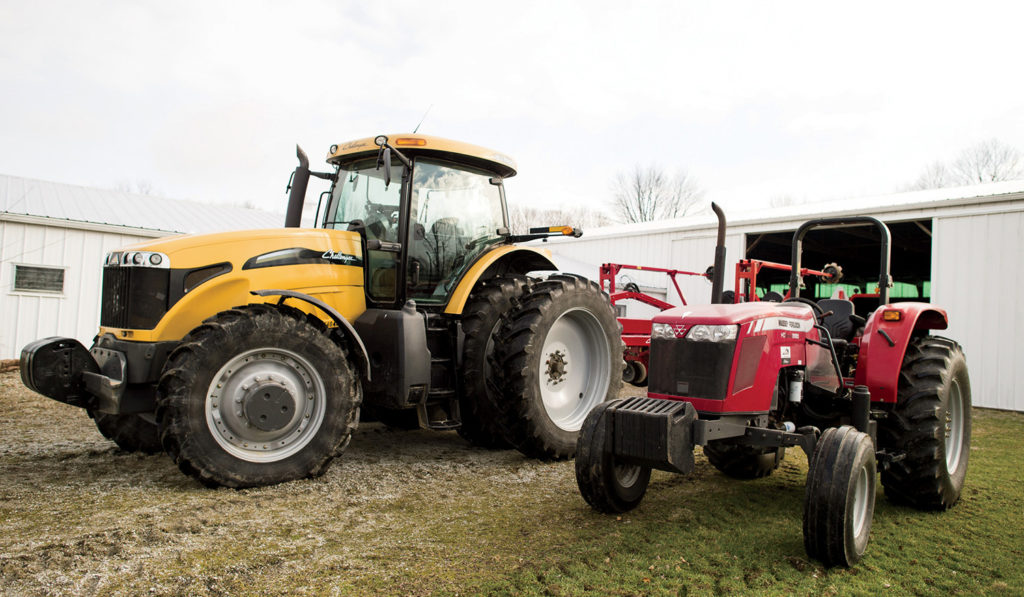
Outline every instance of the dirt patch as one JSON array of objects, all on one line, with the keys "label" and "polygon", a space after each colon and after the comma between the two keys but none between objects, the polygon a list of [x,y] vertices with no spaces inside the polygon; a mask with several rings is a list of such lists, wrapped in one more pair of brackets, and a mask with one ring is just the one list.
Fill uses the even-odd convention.
[{"label": "dirt patch", "polygon": [[[544,536],[545,529],[562,522],[559,509],[585,512],[573,498],[575,483],[571,462],[548,463],[527,459],[513,450],[492,451],[472,448],[453,432],[399,431],[377,424],[361,424],[348,450],[322,478],[251,490],[207,489],[180,473],[167,455],[125,454],[100,435],[85,412],[27,391],[14,370],[0,376],[0,593],[20,595],[81,594],[311,594],[390,593],[415,594],[455,590],[475,577],[512,571],[530,558],[530,537]],[[486,557],[477,547],[488,542]]]}]

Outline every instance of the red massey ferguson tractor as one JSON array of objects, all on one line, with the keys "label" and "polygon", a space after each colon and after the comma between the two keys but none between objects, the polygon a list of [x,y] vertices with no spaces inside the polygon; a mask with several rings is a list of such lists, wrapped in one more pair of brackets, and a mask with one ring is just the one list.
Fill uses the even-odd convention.
[{"label": "red massey ferguson tractor", "polygon": [[[721,305],[725,219],[719,207],[712,206],[720,219],[711,305],[678,307],[653,318],[648,395],[603,403],[589,413],[579,436],[575,469],[580,493],[594,509],[617,514],[635,508],[644,498],[652,469],[688,474],[694,469],[694,448],[701,445],[710,463],[729,476],[748,479],[766,476],[777,468],[787,447],[800,447],[809,461],[804,502],[803,531],[806,553],[828,566],[855,564],[865,551],[873,516],[877,470],[888,499],[924,510],[945,510],[958,500],[965,480],[971,433],[971,395],[965,355],[958,343],[930,332],[948,327],[946,312],[932,305],[914,302],[888,303],[890,234],[884,223],[872,217],[817,218],[802,225],[793,236],[789,300]],[[881,235],[879,306],[865,317],[855,314],[851,301],[826,299],[815,302],[800,296],[802,239],[813,228],[875,226]]]}]

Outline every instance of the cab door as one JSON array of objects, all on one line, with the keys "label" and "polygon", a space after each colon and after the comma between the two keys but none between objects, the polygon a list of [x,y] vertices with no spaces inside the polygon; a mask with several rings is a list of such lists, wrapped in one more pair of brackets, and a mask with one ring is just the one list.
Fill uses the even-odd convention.
[{"label": "cab door", "polygon": [[459,281],[472,264],[493,245],[504,240],[497,231],[506,225],[501,181],[491,172],[434,159],[418,158],[414,165],[409,219],[408,262],[405,281],[407,298],[430,304],[445,304]]}]

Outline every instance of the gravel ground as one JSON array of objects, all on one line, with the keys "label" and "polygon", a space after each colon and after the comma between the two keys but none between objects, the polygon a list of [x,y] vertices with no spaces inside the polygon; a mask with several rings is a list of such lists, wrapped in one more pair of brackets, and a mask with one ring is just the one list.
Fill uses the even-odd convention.
[{"label": "gravel ground", "polygon": [[319,594],[382,593],[408,594],[455,593],[468,583],[511,572],[530,558],[530,542],[564,520],[563,512],[582,511],[570,462],[546,463],[527,459],[512,450],[491,451],[472,448],[453,432],[401,431],[375,424],[361,424],[347,452],[321,478],[250,490],[207,489],[180,473],[166,455],[125,454],[100,435],[85,412],[37,395],[24,388],[16,371],[0,372],[0,592],[6,595],[97,594]]}]

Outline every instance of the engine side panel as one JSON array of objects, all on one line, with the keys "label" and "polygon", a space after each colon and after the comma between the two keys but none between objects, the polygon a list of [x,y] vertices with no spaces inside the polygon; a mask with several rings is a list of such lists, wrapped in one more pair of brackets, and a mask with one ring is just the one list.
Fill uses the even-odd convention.
[{"label": "engine side panel", "polygon": [[[146,307],[143,318],[127,312],[121,319],[106,319],[99,334],[111,334],[119,339],[144,342],[174,341],[180,339],[204,320],[218,312],[237,306],[257,302],[276,301],[277,297],[262,298],[252,295],[251,291],[270,289],[292,290],[314,297],[329,305],[351,322],[365,311],[361,244],[356,232],[332,230],[281,229],[180,237],[133,246],[131,250],[157,251],[167,255],[170,263],[169,274],[163,284],[141,284],[142,277],[133,275],[127,284],[105,286],[104,303],[122,299]],[[319,316],[331,327],[334,322],[306,303],[297,300],[293,306]],[[109,266],[104,276],[125,273]],[[204,279],[202,272],[211,269],[217,274]],[[164,313],[157,313],[156,303],[166,304]],[[149,291],[153,297],[139,297]],[[199,272],[198,279],[189,272]]]}]

